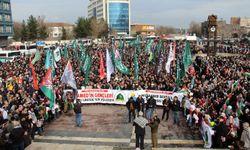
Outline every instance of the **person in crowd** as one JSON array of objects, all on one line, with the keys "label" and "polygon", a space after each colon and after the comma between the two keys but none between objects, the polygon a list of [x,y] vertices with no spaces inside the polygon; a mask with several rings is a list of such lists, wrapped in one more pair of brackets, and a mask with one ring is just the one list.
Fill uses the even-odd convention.
[{"label": "person in crowd", "polygon": [[74,105],[75,118],[75,122],[77,127],[82,127],[82,112],[81,108],[82,110],[82,105],[79,99],[77,99],[75,104]]},{"label": "person in crowd", "polygon": [[20,123],[20,121],[18,117],[18,115],[13,122],[14,126],[13,130],[11,131],[9,136],[11,141],[12,149],[13,150],[24,150],[24,137],[25,131],[22,127]]},{"label": "person in crowd", "polygon": [[240,139],[243,143],[244,141],[244,146],[243,146],[246,150],[250,149],[250,131],[249,122],[244,122],[243,125],[243,131]]},{"label": "person in crowd", "polygon": [[[92,88],[108,89],[135,90],[140,89],[151,90],[176,91],[184,93],[186,97],[182,107],[186,104],[187,113],[183,115],[192,115],[192,126],[195,124],[202,128],[209,127],[212,122],[215,124],[218,117],[223,116],[223,122],[230,129],[238,132],[232,132],[226,139],[226,145],[232,145],[238,141],[243,131],[243,122],[249,122],[250,96],[250,63],[249,58],[250,50],[250,46],[245,43],[243,48],[241,42],[230,42],[226,44],[222,42],[218,50],[221,52],[238,53],[240,56],[231,56],[227,57],[221,56],[196,57],[191,66],[193,71],[188,72],[180,79],[181,84],[177,87],[176,80],[177,73],[176,60],[172,61],[170,68],[170,73],[166,73],[165,67],[161,67],[167,62],[161,60],[167,60],[169,53],[169,46],[164,47],[159,56],[150,59],[149,51],[137,51],[139,70],[139,79],[135,80],[133,73],[134,70],[132,46],[126,45],[122,54],[122,63],[131,70],[130,74],[121,74],[117,68],[112,74],[109,83],[106,78],[100,80],[98,72],[100,59],[98,52],[106,53],[107,47],[111,53],[111,43],[105,46],[101,46],[96,49],[91,46],[86,47],[86,52],[93,57],[87,87]],[[44,117],[44,123],[48,123],[55,119],[55,109],[60,109],[67,113],[72,109],[73,98],[69,92],[65,98],[62,90],[69,87],[61,83],[60,78],[62,75],[68,59],[71,59],[77,88],[79,89],[85,84],[84,77],[80,64],[81,58],[73,59],[74,53],[80,50],[80,46],[73,51],[70,45],[58,45],[62,50],[62,55],[67,49],[67,55],[62,57],[60,61],[56,62],[55,76],[53,79],[54,90],[56,95],[55,103],[61,105],[56,108],[50,108],[48,98],[44,95],[40,89],[36,90],[34,88],[29,66],[30,61],[34,59],[34,56],[28,57],[23,56],[15,58],[12,62],[0,63],[0,111],[3,113],[0,116],[0,122],[5,122],[3,126],[3,131],[9,133],[14,129],[13,119],[15,114],[20,118],[23,129],[34,139],[40,115]],[[42,57],[34,65],[34,69],[37,75],[38,84],[40,83],[46,72],[45,65],[45,51],[40,50]],[[181,41],[175,43],[177,59],[181,60],[183,59],[178,57],[183,55],[182,49],[184,48],[184,43]],[[205,49],[199,50],[196,46],[191,44],[191,53],[205,52]],[[148,119],[150,119],[154,108],[149,110],[148,100],[146,106],[147,111],[145,112]],[[210,115],[209,124],[203,124],[203,120],[206,115]],[[192,72],[195,72],[195,83],[190,84],[193,77]],[[176,124],[179,116],[179,115],[173,111]],[[169,45],[170,41],[163,41],[162,45]],[[158,39],[154,41],[153,50],[157,44]],[[105,65],[106,57],[104,54],[103,59]],[[193,93],[192,98],[191,95],[186,95],[186,93]],[[207,143],[206,147],[210,147],[211,143]],[[233,133],[237,133],[235,138],[229,137],[236,135]],[[30,136],[23,135],[25,139]],[[27,139],[23,143],[29,143]],[[198,107],[201,111],[196,111]],[[139,110],[137,106],[134,108]]]},{"label": "person in crowd", "polygon": [[227,135],[229,131],[228,132],[228,127],[227,127],[225,123],[224,125],[224,119],[222,116],[219,118],[219,122],[218,125],[216,125],[214,129],[215,131],[215,139],[214,146],[218,148],[227,148],[227,140],[226,142]]},{"label": "person in crowd", "polygon": [[171,107],[173,112],[173,116],[174,124],[177,124],[175,125],[180,126],[180,118],[179,114],[180,108],[180,101],[179,101],[177,96],[175,96],[172,103],[171,102]]},{"label": "person in crowd", "polygon": [[156,107],[156,101],[153,97],[152,95],[147,101],[146,108],[146,117],[149,121],[151,119],[154,111]]},{"label": "person in crowd", "polygon": [[130,97],[128,101],[126,102],[126,106],[128,110],[129,124],[131,121],[131,115],[133,115],[134,120],[136,115],[135,114],[135,109],[136,105],[134,100],[133,97]]},{"label": "person in crowd", "polygon": [[135,126],[136,143],[136,148],[140,148],[142,150],[144,149],[144,145],[145,131],[145,126],[146,126],[148,122],[146,118],[143,117],[143,112],[140,111],[138,116],[134,121],[133,126]]},{"label": "person in crowd", "polygon": [[148,125],[150,126],[151,130],[151,134],[152,146],[153,148],[157,148],[158,144],[158,136],[157,138],[158,134],[158,128],[160,123],[160,119],[158,118],[157,113],[154,113],[153,117]]},{"label": "person in crowd", "polygon": [[169,113],[171,102],[169,98],[170,97],[166,97],[163,101],[162,105],[163,103],[163,108],[162,121],[164,118],[166,114],[166,121],[167,121],[169,117]]},{"label": "person in crowd", "polygon": [[143,95],[139,95],[137,99],[136,100],[135,105],[137,112],[138,112],[142,111],[144,114],[144,108],[145,102],[142,96]]}]

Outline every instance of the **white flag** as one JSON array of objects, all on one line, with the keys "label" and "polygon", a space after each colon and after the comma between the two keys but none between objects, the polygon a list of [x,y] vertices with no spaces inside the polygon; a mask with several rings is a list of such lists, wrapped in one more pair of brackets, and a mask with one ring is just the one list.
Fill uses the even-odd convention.
[{"label": "white flag", "polygon": [[174,55],[172,42],[170,45],[170,49],[169,53],[168,58],[165,69],[166,69],[167,73],[170,73],[171,62],[174,60]]},{"label": "white flag", "polygon": [[58,46],[54,51],[54,57],[56,62],[60,61],[61,59],[60,48]]},{"label": "white flag", "polygon": [[111,77],[111,75],[114,71],[114,67],[112,63],[112,61],[110,57],[108,49],[106,49],[106,66],[107,70],[106,68],[107,72],[107,82],[109,82]]},{"label": "white flag", "polygon": [[72,65],[71,65],[70,61],[68,61],[67,66],[66,66],[63,74],[61,78],[61,81],[66,84],[67,84],[73,88],[73,89],[77,89],[76,83],[73,73]]}]

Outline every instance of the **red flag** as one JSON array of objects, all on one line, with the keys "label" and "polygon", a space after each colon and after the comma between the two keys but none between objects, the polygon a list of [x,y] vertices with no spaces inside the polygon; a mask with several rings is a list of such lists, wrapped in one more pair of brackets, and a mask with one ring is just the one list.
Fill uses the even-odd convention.
[{"label": "red flag", "polygon": [[99,70],[100,76],[101,81],[105,76],[104,64],[103,59],[102,52],[100,52],[100,68]]},{"label": "red flag", "polygon": [[34,69],[34,65],[33,67],[32,63],[30,63],[30,67],[32,74],[33,86],[35,90],[39,90],[37,78],[36,79],[37,76],[35,70]]}]

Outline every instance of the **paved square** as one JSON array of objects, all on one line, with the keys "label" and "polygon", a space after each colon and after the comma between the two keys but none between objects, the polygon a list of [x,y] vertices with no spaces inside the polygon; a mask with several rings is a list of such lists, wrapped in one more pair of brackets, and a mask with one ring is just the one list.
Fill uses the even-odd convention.
[{"label": "paved square", "polygon": [[[44,136],[36,136],[35,142],[39,143],[58,144],[64,144],[75,145],[83,145],[87,146],[90,145],[101,146],[114,147],[115,149],[124,148],[135,148],[135,138],[133,133],[133,128],[132,123],[128,123],[128,112],[125,106],[111,105],[86,105],[82,107],[83,124],[83,128],[75,127],[75,116],[73,111],[63,114],[57,119],[49,124],[45,126],[45,131]],[[170,116],[168,121],[161,121],[159,128],[158,135],[159,141],[159,147],[201,147],[203,143],[200,139],[199,131],[191,130],[186,127],[185,119],[181,116],[181,126],[179,127],[173,125],[173,120],[170,112]],[[150,150],[151,146],[151,135],[150,128],[146,126],[145,148]],[[158,108],[157,112],[160,119],[162,114],[162,109]],[[75,147],[70,146],[72,147],[68,149],[75,149]]]}]

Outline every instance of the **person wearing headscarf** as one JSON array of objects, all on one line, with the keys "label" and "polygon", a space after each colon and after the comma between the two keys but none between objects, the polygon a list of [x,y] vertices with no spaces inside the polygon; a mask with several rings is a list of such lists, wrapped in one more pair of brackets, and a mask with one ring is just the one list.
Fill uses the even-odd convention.
[{"label": "person wearing headscarf", "polygon": [[247,150],[249,150],[250,148],[250,129],[249,124],[250,123],[247,122],[243,123],[243,130],[240,140],[244,142],[244,148]]}]

